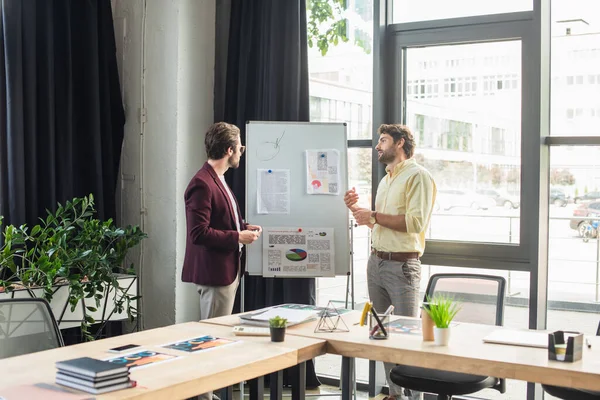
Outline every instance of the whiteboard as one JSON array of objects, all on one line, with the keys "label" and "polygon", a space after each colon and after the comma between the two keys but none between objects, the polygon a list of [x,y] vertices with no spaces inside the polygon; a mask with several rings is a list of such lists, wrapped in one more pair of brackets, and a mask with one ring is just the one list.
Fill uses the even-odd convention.
[{"label": "whiteboard", "polygon": [[[335,264],[330,273],[326,274],[307,271],[295,275],[291,273],[263,273],[263,244],[264,234],[252,244],[247,246],[246,270],[251,275],[290,277],[309,277],[343,275],[350,274],[349,213],[342,199],[348,185],[346,123],[271,122],[249,121],[246,126],[246,221],[251,224],[260,225],[263,229],[273,227],[286,227],[294,229],[327,228],[334,228],[334,240]],[[339,195],[307,195],[306,151],[335,149],[339,151],[339,170],[340,174]],[[259,214],[257,202],[257,185],[259,170],[289,170],[290,189],[289,204],[289,214]]]}]

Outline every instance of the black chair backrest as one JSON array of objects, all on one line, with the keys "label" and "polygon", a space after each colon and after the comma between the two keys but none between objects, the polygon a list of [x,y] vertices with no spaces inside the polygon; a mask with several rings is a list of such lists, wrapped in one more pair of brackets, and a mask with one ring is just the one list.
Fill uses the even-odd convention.
[{"label": "black chair backrest", "polygon": [[0,359],[41,351],[64,346],[63,339],[49,304],[44,299],[36,298],[19,298],[15,299],[0,299]]},{"label": "black chair backrest", "polygon": [[426,290],[425,302],[428,297],[432,297],[437,293],[443,294],[451,297],[461,302],[461,309],[455,318],[456,322],[468,322],[502,326],[504,314],[504,302],[506,291],[506,280],[500,276],[474,274],[452,273],[440,273],[431,276]]}]

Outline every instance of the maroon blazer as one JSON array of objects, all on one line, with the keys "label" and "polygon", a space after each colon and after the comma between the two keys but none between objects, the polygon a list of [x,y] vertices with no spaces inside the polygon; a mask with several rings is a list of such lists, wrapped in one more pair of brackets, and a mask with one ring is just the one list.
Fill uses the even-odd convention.
[{"label": "maroon blazer", "polygon": [[185,203],[187,227],[186,248],[181,281],[210,286],[227,286],[234,282],[240,267],[240,258],[239,235],[235,221],[234,206],[238,211],[240,229],[245,230],[247,226],[241,219],[241,213],[237,201],[232,204],[223,184],[214,169],[206,162],[190,181],[185,193]]}]

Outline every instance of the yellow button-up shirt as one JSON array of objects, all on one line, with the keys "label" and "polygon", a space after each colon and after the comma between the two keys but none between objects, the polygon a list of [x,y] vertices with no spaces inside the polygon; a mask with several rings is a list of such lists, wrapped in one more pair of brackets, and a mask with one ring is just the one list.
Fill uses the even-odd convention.
[{"label": "yellow button-up shirt", "polygon": [[425,248],[425,233],[429,223],[437,191],[435,183],[429,172],[412,158],[399,163],[392,172],[386,168],[387,173],[378,186],[375,203],[375,211],[390,215],[405,215],[407,232],[402,232],[394,230],[375,224],[372,234],[372,245],[377,251],[392,252],[417,252],[422,255]]}]

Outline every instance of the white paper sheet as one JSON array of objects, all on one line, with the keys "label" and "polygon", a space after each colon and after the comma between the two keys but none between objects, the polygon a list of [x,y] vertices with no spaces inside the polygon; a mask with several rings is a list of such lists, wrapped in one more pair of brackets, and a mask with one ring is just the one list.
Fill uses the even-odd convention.
[{"label": "white paper sheet", "polygon": [[257,169],[257,214],[290,214],[290,169]]},{"label": "white paper sheet", "polygon": [[318,194],[335,195],[340,195],[340,154],[338,150],[332,149],[326,150],[306,150],[307,194],[314,195]]},{"label": "white paper sheet", "polygon": [[313,318],[319,314],[319,310],[303,310],[280,308],[273,308],[268,310],[263,313],[253,316],[252,319],[260,321],[266,321],[277,316],[287,319],[289,323],[299,323],[309,319]]},{"label": "white paper sheet", "polygon": [[334,228],[307,228],[303,227],[291,228],[263,228],[263,276],[293,276],[298,277],[307,276],[335,276]]}]

